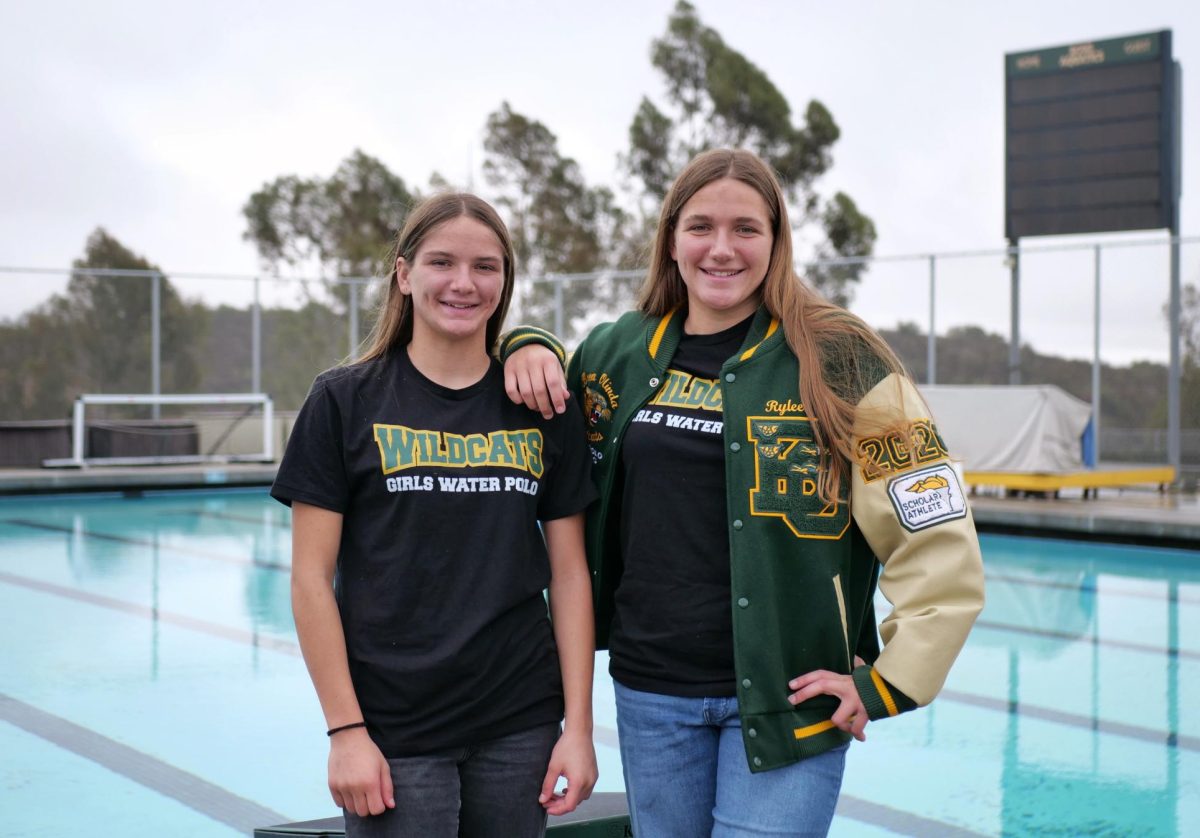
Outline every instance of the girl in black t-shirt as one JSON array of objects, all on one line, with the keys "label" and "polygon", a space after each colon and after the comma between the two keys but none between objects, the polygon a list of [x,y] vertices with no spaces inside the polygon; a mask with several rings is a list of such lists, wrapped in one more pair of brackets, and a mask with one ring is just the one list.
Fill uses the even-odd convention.
[{"label": "girl in black t-shirt", "polygon": [[[598,775],[592,741],[591,689],[594,642],[589,575],[584,561],[582,511],[594,498],[581,418],[568,415],[547,420],[507,401],[501,367],[490,357],[514,287],[513,251],[508,232],[493,208],[473,195],[437,195],[412,210],[399,237],[386,300],[364,355],[354,363],[319,375],[298,417],[271,494],[293,508],[293,608],[300,644],[330,731],[329,789],[346,814],[347,836],[538,836],[545,832],[546,815],[567,813],[589,796]],[[543,593],[550,592],[550,621]]]}]

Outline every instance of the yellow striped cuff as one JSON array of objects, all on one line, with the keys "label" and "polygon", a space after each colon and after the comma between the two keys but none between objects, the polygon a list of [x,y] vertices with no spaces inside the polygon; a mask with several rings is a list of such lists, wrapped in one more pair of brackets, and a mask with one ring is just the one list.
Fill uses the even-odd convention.
[{"label": "yellow striped cuff", "polygon": [[818,734],[835,727],[833,720],[827,720],[803,727],[794,729],[794,735],[797,740],[807,738]]},{"label": "yellow striped cuff", "polygon": [[898,715],[898,709],[895,701],[882,677],[881,677],[873,667],[870,672],[871,679],[885,706],[889,715],[892,716]]}]

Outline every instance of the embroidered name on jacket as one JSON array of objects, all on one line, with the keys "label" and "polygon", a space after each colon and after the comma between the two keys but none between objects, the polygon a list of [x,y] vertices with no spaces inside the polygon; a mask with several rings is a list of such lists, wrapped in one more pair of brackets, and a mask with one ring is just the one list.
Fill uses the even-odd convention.
[{"label": "embroidered name on jacket", "polygon": [[849,526],[850,516],[845,504],[827,503],[820,498],[817,491],[820,456],[813,434],[810,419],[799,416],[779,416],[775,417],[747,417],[748,439],[753,443],[755,463],[755,484],[750,493],[750,515],[780,518],[793,534],[800,538],[839,539]]},{"label": "embroidered name on jacket", "polygon": [[467,468],[487,466],[510,468],[526,472],[537,478],[543,474],[543,435],[538,429],[503,430],[485,434],[460,435],[441,431],[417,429],[399,425],[374,424],[374,437],[380,451],[382,471],[384,475],[419,466],[439,466],[445,468]]}]

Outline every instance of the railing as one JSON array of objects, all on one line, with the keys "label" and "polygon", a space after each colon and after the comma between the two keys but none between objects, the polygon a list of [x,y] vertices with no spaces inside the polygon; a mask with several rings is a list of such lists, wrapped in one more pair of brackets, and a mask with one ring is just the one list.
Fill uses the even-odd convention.
[{"label": "railing", "polygon": [[[1097,419],[1103,387],[1101,359],[1121,366],[1141,357],[1177,365],[1162,381],[1176,440],[1181,314],[1168,280],[1174,251],[1185,282],[1200,283],[1200,236],[1168,238],[1162,236],[1030,246],[831,260],[816,265],[862,265],[866,269],[851,309],[877,327],[905,321],[923,326],[925,349],[919,379],[934,384],[944,377],[938,355],[939,331],[968,324],[1027,340],[1055,354],[1093,359],[1090,394]],[[198,389],[268,391],[282,407],[296,408],[316,372],[356,354],[382,280],[349,276],[328,280],[299,277],[171,273],[171,287],[203,299],[216,319],[218,302],[228,305],[241,319],[237,332],[215,347],[238,360],[222,362],[220,382],[212,369],[204,369],[194,384]],[[531,322],[551,328],[572,346],[597,322],[610,319],[631,306],[644,274],[639,271],[600,271],[581,274],[519,277],[509,322]],[[146,282],[149,332],[127,337],[146,347],[136,374],[145,380],[115,382],[85,375],[46,417],[3,411],[20,400],[0,392],[0,419],[48,418],[65,409],[67,399],[83,390],[147,388],[153,396],[165,389],[184,390],[169,376],[173,355],[190,348],[174,344],[164,330],[164,273],[86,268],[67,270],[0,266],[0,285],[28,278],[87,276],[115,282]],[[285,311],[303,311],[302,302],[315,306],[311,317],[283,338],[267,323]],[[1010,291],[1011,261],[1019,259],[1022,275],[1020,301]],[[1021,357],[1010,348],[1009,380],[1029,373],[1010,359]],[[1124,288],[1137,289],[1118,305],[1100,306]],[[1181,443],[1167,439],[1167,458],[1183,457]],[[42,382],[16,381],[10,387],[37,386]],[[330,285],[346,289],[340,296],[330,294]],[[4,326],[15,328],[23,321],[9,320]],[[279,359],[295,355],[291,367]],[[200,363],[213,360],[198,351]],[[9,376],[18,376],[10,359]],[[21,312],[0,312],[11,319]]]}]

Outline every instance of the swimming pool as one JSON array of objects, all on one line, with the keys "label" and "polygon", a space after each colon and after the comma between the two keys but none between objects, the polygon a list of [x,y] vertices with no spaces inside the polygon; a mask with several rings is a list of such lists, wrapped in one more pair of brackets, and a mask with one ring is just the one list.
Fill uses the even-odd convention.
[{"label": "swimming pool", "polygon": [[[327,743],[320,711],[299,654],[289,609],[290,512],[259,491],[171,492],[136,498],[93,496],[0,499],[0,834],[13,835],[234,836],[257,826],[336,815],[323,783]],[[985,535],[988,604],[942,695],[931,707],[868,727],[868,741],[851,751],[833,836],[936,835],[1188,835],[1200,830],[1200,552]],[[622,789],[610,684],[600,654],[596,684],[597,749],[602,774],[598,791]]]}]

